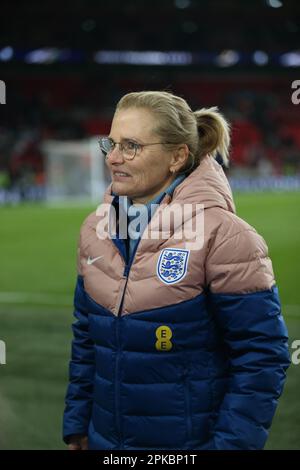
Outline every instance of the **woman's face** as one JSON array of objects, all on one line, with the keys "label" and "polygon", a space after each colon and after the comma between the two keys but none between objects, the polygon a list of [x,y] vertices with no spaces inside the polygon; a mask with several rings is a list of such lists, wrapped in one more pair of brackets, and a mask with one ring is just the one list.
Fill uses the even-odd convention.
[{"label": "woman's face", "polygon": [[[172,156],[172,152],[168,151],[161,145],[156,145],[143,147],[136,155],[133,160],[125,160],[117,144],[114,149],[107,157],[106,162],[111,174],[112,182],[112,191],[119,195],[125,195],[131,198],[134,203],[146,203],[152,199],[168,186],[174,178],[170,170],[172,167],[176,170]],[[155,119],[152,113],[146,109],[142,108],[131,108],[118,111],[114,116],[109,137],[115,142],[121,142],[128,139],[140,144],[160,142],[162,140],[153,131],[155,124]],[[126,176],[118,174],[125,172]]]}]

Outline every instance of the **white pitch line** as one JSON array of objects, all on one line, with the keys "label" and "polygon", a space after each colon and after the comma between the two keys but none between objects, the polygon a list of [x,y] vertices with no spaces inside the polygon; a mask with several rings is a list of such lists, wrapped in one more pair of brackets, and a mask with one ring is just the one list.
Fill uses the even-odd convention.
[{"label": "white pitch line", "polygon": [[73,302],[71,296],[69,296],[58,294],[49,294],[29,292],[0,292],[0,303],[10,303],[14,304],[21,303],[43,304],[60,305],[71,306]]},{"label": "white pitch line", "polygon": [[285,315],[285,314],[289,316],[300,317],[300,305],[283,305],[282,308],[283,315]]}]

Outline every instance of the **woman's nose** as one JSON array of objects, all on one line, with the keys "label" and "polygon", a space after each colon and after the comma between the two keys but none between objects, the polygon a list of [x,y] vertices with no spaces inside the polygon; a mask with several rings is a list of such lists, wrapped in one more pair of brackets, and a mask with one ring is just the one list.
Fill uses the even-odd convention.
[{"label": "woman's nose", "polygon": [[120,150],[118,145],[116,145],[113,150],[109,153],[107,157],[107,161],[111,163],[117,163],[125,161],[122,153]]}]

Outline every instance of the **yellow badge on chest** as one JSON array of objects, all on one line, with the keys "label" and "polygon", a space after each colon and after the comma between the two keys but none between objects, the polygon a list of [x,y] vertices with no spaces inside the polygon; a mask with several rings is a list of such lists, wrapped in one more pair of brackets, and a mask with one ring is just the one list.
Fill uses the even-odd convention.
[{"label": "yellow badge on chest", "polygon": [[156,330],[156,334],[157,340],[155,344],[156,349],[160,351],[167,351],[171,350],[173,345],[172,344],[171,340],[172,336],[172,331],[170,327],[164,325],[159,327]]}]

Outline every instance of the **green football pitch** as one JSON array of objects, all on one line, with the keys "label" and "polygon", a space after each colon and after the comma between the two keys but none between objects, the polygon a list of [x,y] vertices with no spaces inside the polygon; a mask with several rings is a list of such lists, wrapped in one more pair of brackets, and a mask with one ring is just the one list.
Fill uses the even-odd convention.
[{"label": "green football pitch", "polygon": [[[63,207],[50,208],[39,204],[0,208],[0,241],[1,259],[0,282],[0,339],[6,342],[6,365],[0,365],[0,449],[65,449],[61,439],[61,425],[68,371],[68,361],[70,352],[73,290],[75,285],[76,246],[80,224],[88,213],[92,211],[92,207],[71,208]],[[283,307],[283,313],[289,329],[290,343],[300,338],[300,213],[300,193],[260,193],[256,194],[235,194],[238,214],[256,228],[264,237],[268,244]],[[300,449],[300,365],[292,364],[288,372],[288,379],[275,416],[266,449]]]}]

